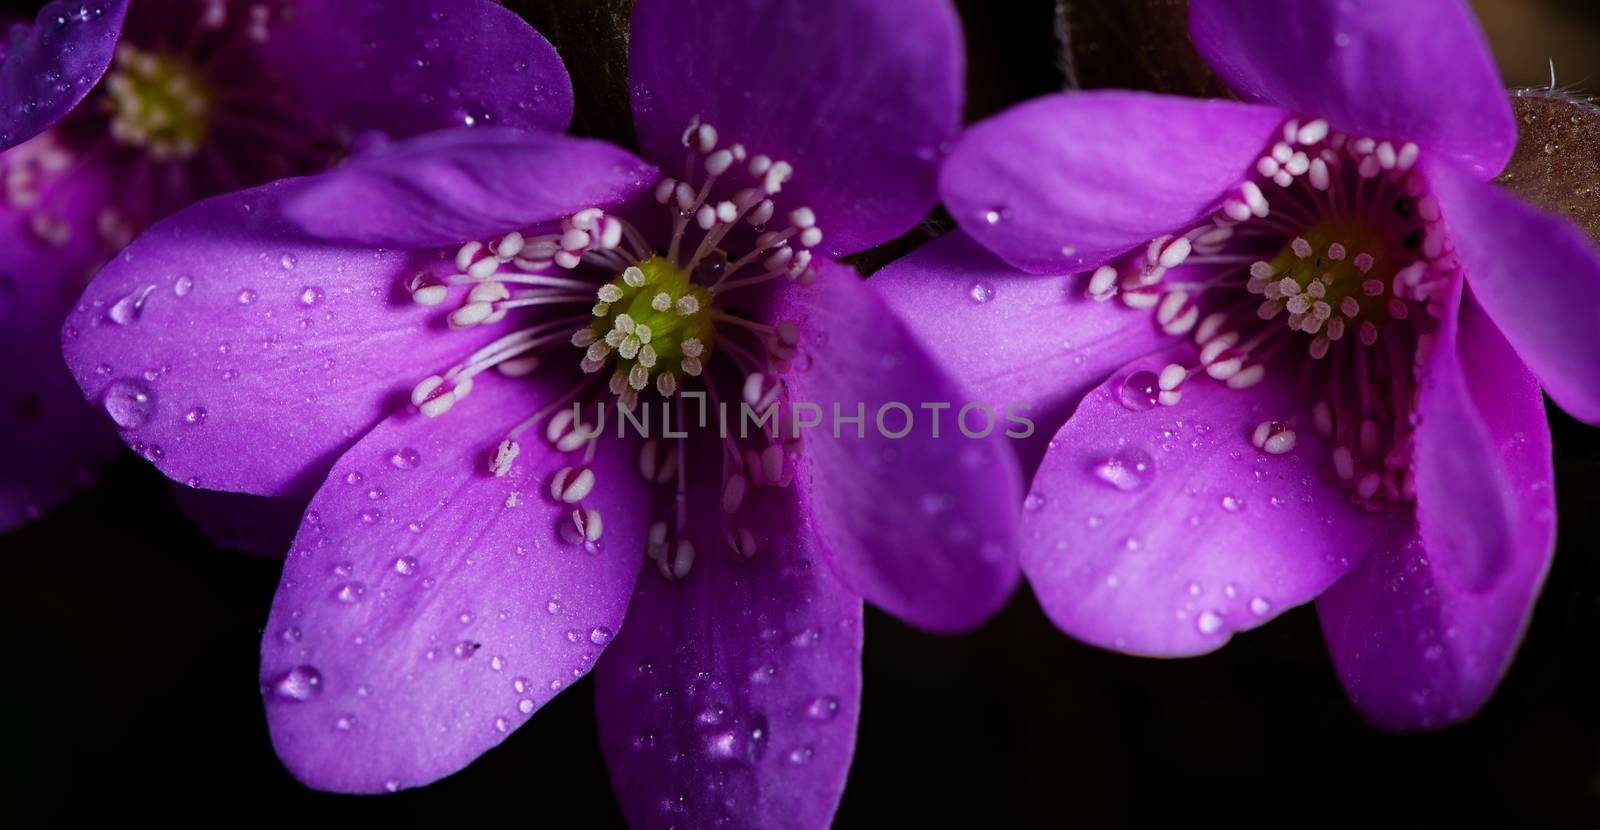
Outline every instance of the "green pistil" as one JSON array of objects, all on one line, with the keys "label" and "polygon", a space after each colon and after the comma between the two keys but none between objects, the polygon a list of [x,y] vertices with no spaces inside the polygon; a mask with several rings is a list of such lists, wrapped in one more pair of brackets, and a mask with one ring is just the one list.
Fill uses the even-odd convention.
[{"label": "green pistil", "polygon": [[[1347,221],[1325,221],[1309,227],[1268,262],[1290,314],[1318,314],[1318,306],[1326,305],[1327,319],[1344,318],[1347,326],[1356,326],[1367,321],[1379,327],[1390,318],[1388,304],[1392,295],[1390,282],[1398,267],[1393,243],[1384,235],[1363,224]],[[1298,290],[1285,291],[1284,279],[1292,280]]]},{"label": "green pistil", "polygon": [[640,390],[666,373],[679,382],[686,375],[696,375],[711,351],[715,328],[711,318],[712,294],[694,282],[663,256],[655,256],[628,270],[600,289],[600,301],[592,309],[596,320],[590,325],[597,342],[605,344],[616,361],[616,373],[628,379],[630,387]]},{"label": "green pistil", "polygon": [[113,138],[124,143],[145,149],[158,158],[187,158],[194,154],[209,136],[214,102],[200,75],[184,59],[163,53],[149,52],[125,44],[118,47],[115,65],[106,78]]}]

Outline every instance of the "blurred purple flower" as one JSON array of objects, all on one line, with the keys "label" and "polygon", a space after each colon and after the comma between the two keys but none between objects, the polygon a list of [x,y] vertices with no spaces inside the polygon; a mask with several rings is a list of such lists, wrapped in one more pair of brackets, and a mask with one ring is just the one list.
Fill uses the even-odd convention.
[{"label": "blurred purple flower", "polygon": [[[323,167],[349,152],[353,139],[408,135],[474,120],[561,131],[571,116],[571,91],[554,50],[511,13],[486,0],[458,2],[311,0],[85,0],[47,4],[32,25],[15,25],[0,52],[0,318],[0,356],[13,370],[0,400],[0,531],[46,511],[95,478],[119,448],[102,415],[86,406],[57,354],[61,323],[93,271],[150,223],[200,198]],[[112,323],[136,319],[149,298],[135,295],[113,308]],[[127,365],[113,355],[104,371],[157,377],[162,364]]]},{"label": "blurred purple flower", "polygon": [[1035,401],[1054,437],[1029,448],[1024,466],[1038,466],[1023,514],[1023,567],[1048,615],[1066,633],[1106,648],[1152,656],[1197,655],[1314,597],[1340,678],[1363,716],[1386,729],[1423,729],[1462,721],[1482,707],[1510,662],[1552,553],[1554,520],[1550,439],[1539,388],[1584,421],[1600,421],[1600,316],[1582,298],[1600,290],[1600,257],[1576,228],[1521,203],[1488,182],[1512,153],[1517,128],[1487,48],[1469,12],[1455,0],[1405,2],[1193,0],[1192,36],[1211,67],[1249,103],[1189,100],[1118,91],[1060,95],[1024,104],[970,130],[943,170],[941,194],[965,232],[936,242],[872,280],[903,316],[943,322],[918,329],[958,376],[990,399]]},{"label": "blurred purple flower", "polygon": [[[605,143],[500,130],[453,130],[399,143],[316,178],[292,180],[201,204],[154,228],[98,276],[63,333],[67,358],[82,386],[168,476],[212,488],[278,496],[316,491],[291,552],[262,645],[262,679],[274,745],[294,775],[316,788],[363,793],[423,785],[462,768],[595,666],[600,737],[624,812],[635,825],[826,826],[837,804],[853,749],[859,700],[862,596],[927,629],[954,630],[976,624],[1007,598],[1018,575],[1011,553],[1021,486],[1005,440],[915,435],[895,441],[870,428],[881,403],[959,402],[964,396],[838,256],[890,239],[914,225],[934,202],[937,161],[959,126],[962,68],[958,23],[946,0],[825,0],[803,4],[662,0],[639,4],[631,25],[631,100],[644,154],[674,176]],[[694,429],[700,402],[706,405],[805,401],[867,415],[866,436],[728,431]],[[651,441],[617,438],[618,399],[655,416]],[[135,324],[117,326],[108,316],[128,297],[148,297]],[[168,368],[156,379],[96,371],[103,362]],[[607,431],[596,434],[595,404],[610,406]],[[666,408],[688,437],[663,432]]]}]

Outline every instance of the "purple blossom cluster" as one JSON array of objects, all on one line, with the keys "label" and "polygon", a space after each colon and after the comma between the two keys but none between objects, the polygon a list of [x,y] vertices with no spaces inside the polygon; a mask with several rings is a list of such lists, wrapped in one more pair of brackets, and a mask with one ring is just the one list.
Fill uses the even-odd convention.
[{"label": "purple blossom cluster", "polygon": [[[634,826],[824,827],[832,821],[853,755],[861,700],[864,601],[924,630],[955,634],[984,623],[1025,578],[1051,622],[1072,638],[1130,655],[1197,656],[1312,600],[1349,700],[1374,727],[1402,731],[1447,727],[1477,713],[1508,668],[1553,553],[1555,514],[1546,396],[1584,422],[1600,423],[1600,318],[1580,297],[1600,285],[1600,253],[1582,232],[1493,185],[1516,144],[1517,124],[1478,25],[1459,0],[1190,0],[1192,41],[1233,99],[1197,100],[1121,91],[1069,92],[1029,101],[963,130],[964,44],[950,0],[638,0],[628,31],[628,85],[637,149],[570,135],[574,88],[554,47],[520,18],[491,0],[54,0],[0,41],[0,347],[12,372],[0,392],[0,531],[31,521],[85,487],[127,446],[171,479],[184,511],[219,544],[283,558],[283,576],[263,629],[259,682],[273,746],[292,775],[316,790],[376,794],[425,785],[462,769],[591,672],[600,742],[623,813]],[[896,239],[939,204],[960,226],[864,280],[843,258]]]}]

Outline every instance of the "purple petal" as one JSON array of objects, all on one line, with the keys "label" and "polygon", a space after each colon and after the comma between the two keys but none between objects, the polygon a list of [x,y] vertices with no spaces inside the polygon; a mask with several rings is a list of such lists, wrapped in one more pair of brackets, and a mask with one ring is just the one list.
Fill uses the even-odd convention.
[{"label": "purple petal", "polygon": [[192,488],[170,482],[168,486],[179,509],[212,544],[224,549],[264,558],[280,559],[286,554],[300,524],[308,500],[301,498],[275,498]]},{"label": "purple petal", "polygon": [[171,478],[194,486],[278,496],[312,493],[334,460],[375,424],[407,402],[410,389],[419,380],[447,368],[501,332],[449,332],[436,311],[413,304],[400,282],[431,262],[420,255],[333,244],[311,238],[281,218],[281,202],[309,180],[292,180],[200,203],[155,226],[99,273],[62,329],[62,348],[80,389],[122,429],[123,437]]},{"label": "purple petal", "polygon": [[[1515,513],[1493,581],[1475,580],[1477,551],[1438,544],[1410,522],[1396,522],[1373,553],[1317,601],[1319,616],[1342,683],[1365,718],[1381,727],[1399,730],[1437,728],[1469,718],[1486,702],[1509,665],[1546,572],[1555,540],[1550,435],[1538,386],[1482,309],[1469,298],[1463,303],[1459,336],[1454,350],[1459,350],[1459,375],[1451,386],[1468,397],[1448,403],[1468,411],[1454,419],[1476,418],[1493,443],[1486,448],[1460,447],[1460,452],[1486,451],[1500,472],[1493,485],[1502,489]],[[1442,401],[1436,387],[1424,404],[1418,438],[1421,445],[1428,431],[1449,428],[1435,419]],[[1419,470],[1419,510],[1433,496]],[[1454,518],[1468,522],[1471,505],[1463,505]]]},{"label": "purple petal", "polygon": [[715,127],[724,146],[741,142],[751,154],[764,154],[793,164],[795,179],[784,187],[783,205],[813,207],[826,234],[819,250],[835,255],[860,250],[896,237],[921,220],[935,201],[935,177],[943,146],[956,136],[960,122],[964,60],[958,20],[948,0],[765,0],[730,5],[720,0],[661,0],[637,5],[631,28],[630,68],[635,123],[645,155],[673,173],[683,157],[683,133],[696,117]]},{"label": "purple petal", "polygon": [[1161,334],[1148,313],[1133,312],[1120,303],[1101,303],[1086,298],[1083,276],[1032,276],[1008,266],[959,231],[929,243],[874,275],[869,284],[951,376],[993,406],[1025,401],[1037,426],[1034,436],[1015,443],[1025,473],[1036,468],[1048,441],[1083,396],[1116,370],[1132,360],[1164,348],[1173,338]]},{"label": "purple petal", "polygon": [[343,457],[311,505],[287,562],[262,643],[261,678],[273,744],[288,770],[310,787],[341,792],[376,792],[423,785],[458,770],[522,725],[537,708],[587,671],[619,625],[639,567],[644,541],[644,495],[622,442],[602,442],[593,466],[599,484],[581,506],[602,512],[604,533],[593,550],[559,541],[558,527],[571,522],[572,506],[551,499],[548,480],[557,468],[570,463],[539,440],[527,440],[508,476],[491,475],[487,461],[508,430],[548,399],[528,380],[484,379],[471,396],[437,422],[406,414],[384,422]]},{"label": "purple petal", "polygon": [[[499,126],[562,132],[571,120],[573,101],[570,80],[554,48],[519,16],[489,0],[454,0],[446,5],[426,0],[301,0],[294,15],[275,36],[266,54],[297,88],[302,110],[323,123],[408,135],[458,125]],[[329,59],[337,59],[338,77],[329,76]]]},{"label": "purple petal", "polygon": [[658,179],[653,168],[610,144],[555,135],[498,129],[458,129],[429,135],[392,145],[309,181],[286,203],[285,214],[312,235],[329,240],[411,248],[454,246],[557,219],[590,207],[611,207],[622,204]]},{"label": "purple petal", "polygon": [[1325,118],[1338,130],[1360,136],[1416,142],[1426,150],[1466,163],[1483,179],[1502,170],[1516,144],[1516,128],[1508,98],[1485,39],[1466,4],[1457,0],[1306,0],[1289,4],[1278,0],[1193,0],[1189,6],[1193,42],[1212,69],[1242,97],[1287,108],[1312,118]]},{"label": "purple petal", "polygon": [[[799,505],[788,491],[759,490],[746,503],[764,544],[751,561],[735,560],[715,533],[701,533],[696,563],[684,579],[668,581],[647,561],[621,633],[596,671],[596,703],[601,744],[624,815],[633,827],[696,826],[827,828],[838,804],[854,748],[861,682],[862,602],[838,585],[820,560]],[[715,486],[693,490],[715,498]],[[700,504],[714,514],[717,503]]]},{"label": "purple petal", "polygon": [[1088,395],[1056,438],[1035,478],[1022,519],[1022,565],[1044,610],[1060,629],[1085,642],[1130,653],[1157,656],[1187,656],[1216,650],[1233,632],[1255,628],[1285,610],[1312,599],[1351,568],[1380,528],[1380,518],[1351,506],[1343,492],[1322,480],[1328,450],[1309,423],[1296,430],[1297,446],[1288,454],[1270,455],[1253,448],[1249,437],[1260,421],[1285,419],[1293,413],[1293,383],[1273,374],[1253,388],[1235,391],[1202,376],[1185,383],[1178,406],[1157,406],[1139,390],[1138,372],[1158,372],[1169,363],[1193,363],[1186,348],[1134,362]]},{"label": "purple petal", "polygon": [[1080,272],[1158,236],[1196,222],[1243,180],[1290,114],[1272,107],[1122,92],[1093,92],[1050,96],[1019,105],[968,130],[945,165],[940,180],[941,197],[962,228],[986,248],[1021,269],[1042,273]]},{"label": "purple petal", "polygon": [[[84,281],[100,263],[97,245],[71,243],[92,233],[100,196],[110,181],[103,167],[91,166],[52,190],[52,213],[72,235],[65,245],[44,241],[30,230],[29,215],[10,208],[0,197],[0,359],[7,368],[6,382],[0,391],[0,533],[42,515],[81,488],[91,485],[121,451],[121,445],[95,408],[86,404],[59,352],[60,322],[67,316]],[[0,164],[15,160],[28,148],[16,148],[0,155]]]},{"label": "purple petal", "polygon": [[97,0],[86,3],[49,2],[40,10],[32,26],[12,26],[8,41],[0,41],[0,150],[11,148],[46,130],[73,109],[93,89],[112,61],[128,5],[127,0]]},{"label": "purple petal", "polygon": [[[1016,584],[1015,519],[1021,500],[1020,476],[1007,432],[1024,433],[1026,425],[980,403],[966,415],[970,438],[956,425],[959,412],[976,399],[947,375],[875,293],[849,269],[826,262],[817,283],[803,290],[787,286],[780,300],[783,317],[797,322],[809,367],[786,375],[790,402],[810,402],[821,409],[822,425],[802,433],[804,449],[796,482],[834,572],[845,585],[876,604],[914,624],[941,632],[976,625],[1002,605]],[[835,408],[844,416],[865,415],[860,429],[845,423],[833,432]],[[897,440],[886,435],[906,428],[911,430]],[[949,405],[947,410],[927,409],[925,405]]]},{"label": "purple petal", "polygon": [[1600,291],[1600,250],[1580,231],[1565,220],[1533,208],[1495,186],[1443,164],[1431,164],[1427,171],[1474,296],[1557,403],[1580,419],[1600,424],[1600,331],[1600,312],[1588,303],[1572,301]]}]

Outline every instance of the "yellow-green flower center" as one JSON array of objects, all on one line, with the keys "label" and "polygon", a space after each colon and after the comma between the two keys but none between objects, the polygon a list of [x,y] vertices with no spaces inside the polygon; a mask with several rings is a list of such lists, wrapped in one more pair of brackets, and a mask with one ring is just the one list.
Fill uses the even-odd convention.
[{"label": "yellow-green flower center", "polygon": [[125,44],[118,47],[114,67],[107,75],[105,83],[111,115],[111,134],[119,142],[144,149],[157,158],[188,158],[196,152],[209,135],[214,101],[200,74],[181,57],[144,50]]},{"label": "yellow-green flower center", "polygon": [[666,258],[657,255],[626,269],[597,292],[600,300],[593,308],[592,342],[587,345],[586,361],[598,366],[615,356],[616,364],[614,385],[624,384],[634,390],[643,390],[653,382],[667,394],[686,376],[698,376],[713,347],[712,295],[705,287],[695,284]]}]

